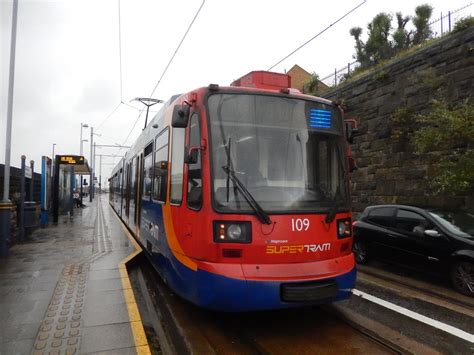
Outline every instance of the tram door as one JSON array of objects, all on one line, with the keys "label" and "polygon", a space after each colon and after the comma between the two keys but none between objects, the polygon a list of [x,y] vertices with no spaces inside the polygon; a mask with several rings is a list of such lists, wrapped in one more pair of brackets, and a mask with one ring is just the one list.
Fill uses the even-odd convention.
[{"label": "tram door", "polygon": [[137,178],[136,182],[137,186],[136,194],[136,198],[135,221],[134,219],[135,225],[135,232],[138,239],[140,236],[140,229],[141,207],[141,200],[143,185],[142,187],[143,175],[143,153],[141,153],[137,158]]},{"label": "tram door", "polygon": [[118,179],[117,186],[118,190],[117,191],[119,200],[118,203],[118,208],[119,216],[122,217],[123,215],[123,199],[124,195],[123,190],[123,168],[121,168],[118,175]]},{"label": "tram door", "polygon": [[137,173],[137,157],[133,157],[131,164],[130,179],[130,194],[129,203],[130,205],[129,210],[129,214],[128,225],[134,230],[135,219],[136,203],[136,195]]},{"label": "tram door", "polygon": [[[174,210],[180,218],[180,225],[175,230],[177,236],[180,240],[180,243],[183,248],[193,248],[198,241],[197,237],[200,232],[204,223],[202,216],[199,212],[201,208],[203,199],[202,186],[201,159],[201,153],[199,149],[194,149],[194,153],[187,158],[185,163],[186,150],[190,150],[191,147],[195,148],[199,148],[201,143],[200,136],[199,114],[193,113],[190,118],[190,122],[187,128],[173,128],[172,132],[171,151],[170,188],[170,200],[171,210]],[[183,174],[187,171],[186,175]]]},{"label": "tram door", "polygon": [[126,166],[125,187],[125,196],[124,194],[125,202],[125,215],[124,219],[128,225],[129,220],[130,210],[130,209],[131,179],[131,162],[128,162]]}]

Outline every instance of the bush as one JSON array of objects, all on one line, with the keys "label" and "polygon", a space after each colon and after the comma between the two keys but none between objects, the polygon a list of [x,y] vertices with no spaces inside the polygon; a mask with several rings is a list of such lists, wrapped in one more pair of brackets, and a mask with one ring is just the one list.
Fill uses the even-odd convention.
[{"label": "bush", "polygon": [[452,33],[456,33],[464,30],[470,27],[474,26],[474,18],[471,16],[464,18],[459,20],[455,25],[452,31]]},{"label": "bush", "polygon": [[474,105],[467,100],[461,105],[451,105],[442,100],[434,102],[432,113],[425,115],[421,115],[415,116],[415,120],[420,127],[413,135],[411,140],[415,148],[418,153],[426,153],[434,151],[444,151],[450,154],[440,158],[435,177],[430,183],[437,193],[451,193],[453,194],[474,191],[474,126],[472,123],[472,117],[474,117]]}]

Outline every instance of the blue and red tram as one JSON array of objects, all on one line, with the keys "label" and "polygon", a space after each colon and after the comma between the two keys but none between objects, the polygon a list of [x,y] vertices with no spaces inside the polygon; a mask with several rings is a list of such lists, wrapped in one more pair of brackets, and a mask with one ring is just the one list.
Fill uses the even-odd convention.
[{"label": "blue and red tram", "polygon": [[356,273],[352,247],[351,212],[349,190],[350,151],[347,140],[350,132],[339,106],[330,101],[302,94],[290,87],[290,79],[287,75],[267,72],[252,72],[227,87],[212,85],[171,98],[149,124],[120,163],[115,168],[110,179],[110,202],[117,213],[146,251],[163,280],[180,296],[199,306],[220,311],[242,311],[283,308],[332,302],[348,298],[355,283]]}]

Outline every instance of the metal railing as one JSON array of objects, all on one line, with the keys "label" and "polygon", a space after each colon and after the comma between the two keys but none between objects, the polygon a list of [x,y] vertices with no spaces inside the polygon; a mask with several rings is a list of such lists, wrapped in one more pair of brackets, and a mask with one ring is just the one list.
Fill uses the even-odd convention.
[{"label": "metal railing", "polygon": [[335,68],[334,72],[320,79],[321,82],[330,87],[337,86],[337,85],[344,77],[344,76],[349,74],[355,70],[359,65],[359,62],[356,60],[350,63],[349,63],[344,67],[339,69]]},{"label": "metal railing", "polygon": [[[466,17],[471,16],[473,3],[472,2],[454,11],[450,11],[446,14],[440,13],[440,17],[428,23],[432,33],[432,38],[440,37],[452,30],[458,21]],[[321,82],[330,87],[337,86],[344,78],[355,70],[359,66],[359,62],[356,60],[339,69],[335,68],[332,73],[320,79]]]},{"label": "metal railing", "polygon": [[472,2],[454,11],[450,11],[446,14],[440,13],[440,17],[436,19],[429,23],[430,28],[432,32],[432,38],[440,37],[449,32],[453,29],[455,24],[460,20],[471,15],[472,8],[470,8],[473,4]]}]

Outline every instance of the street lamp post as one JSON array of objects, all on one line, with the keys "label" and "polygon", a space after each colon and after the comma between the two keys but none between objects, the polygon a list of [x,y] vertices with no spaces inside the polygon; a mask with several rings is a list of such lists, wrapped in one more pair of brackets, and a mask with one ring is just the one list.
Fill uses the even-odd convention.
[{"label": "street lamp post", "polygon": [[82,137],[82,129],[84,128],[88,128],[89,126],[87,124],[81,123],[80,136],[80,156],[84,155],[83,154],[83,141],[84,141]]},{"label": "street lamp post", "polygon": [[94,141],[93,152],[93,164],[92,162],[93,170],[93,176],[92,174],[94,186],[93,193],[93,198],[95,197],[96,189],[95,190],[96,172],[96,166],[95,168],[96,157],[95,152],[96,154],[96,144]]},{"label": "street lamp post", "polygon": [[101,194],[102,193],[101,188],[101,184],[102,180],[101,177],[102,161],[102,155],[100,155],[99,173],[99,194]]},{"label": "street lamp post", "polygon": [[89,192],[89,201],[92,202],[93,198],[93,194],[92,196],[93,190],[93,153],[94,155],[93,146],[93,127],[91,127],[90,138],[90,173]]},{"label": "street lamp post", "polygon": [[51,166],[52,170],[50,171],[54,172],[55,155],[55,146],[58,144],[54,143],[53,142],[52,149],[52,159],[51,157],[52,161]]},{"label": "street lamp post", "polygon": [[[84,175],[80,174],[80,197],[81,207],[83,204],[83,176]],[[88,140],[86,139],[82,139],[81,143],[82,142],[88,142]],[[82,149],[82,144],[81,146],[81,151]],[[82,152],[81,155],[82,157]]]},{"label": "street lamp post", "polygon": [[[87,139],[83,139],[82,136],[82,130],[83,128],[87,128],[90,127],[86,124],[81,123],[80,136],[80,156],[84,155],[83,154],[83,142],[87,142]],[[83,201],[83,176],[81,173],[80,178],[80,201],[82,207]]]}]

